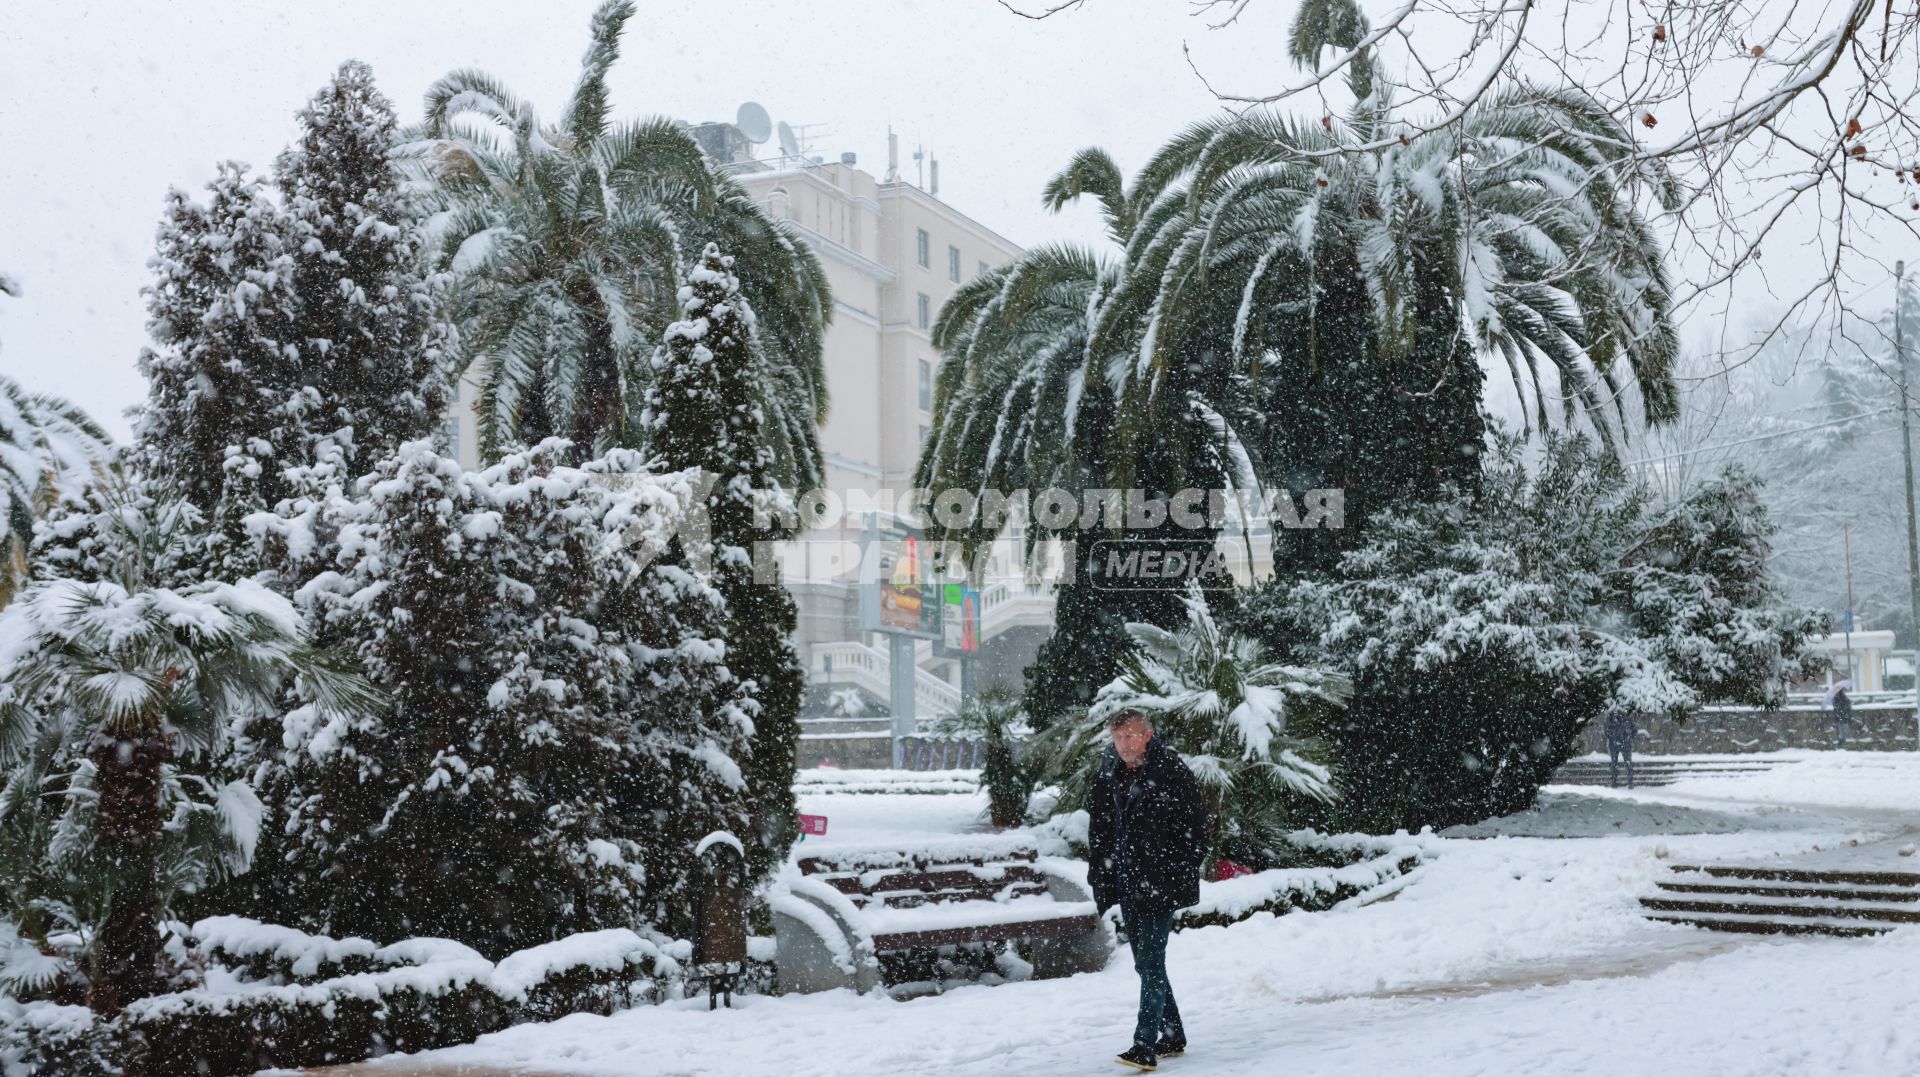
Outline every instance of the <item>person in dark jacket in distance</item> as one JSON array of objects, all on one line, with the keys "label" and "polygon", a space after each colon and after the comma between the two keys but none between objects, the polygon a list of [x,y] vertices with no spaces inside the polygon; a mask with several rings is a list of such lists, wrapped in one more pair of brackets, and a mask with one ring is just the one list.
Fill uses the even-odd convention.
[{"label": "person in dark jacket in distance", "polygon": [[1617,709],[1606,717],[1604,729],[1609,756],[1610,786],[1617,787],[1619,766],[1624,758],[1626,765],[1629,788],[1634,786],[1634,772],[1632,755],[1637,729],[1632,713]]},{"label": "person in dark jacket in distance", "polygon": [[1089,791],[1090,885],[1099,911],[1119,906],[1140,982],[1139,1009],[1133,1044],[1116,1061],[1143,1071],[1154,1070],[1158,1059],[1185,1051],[1185,1031],[1166,971],[1165,956],[1175,910],[1198,904],[1200,870],[1205,856],[1208,815],[1195,777],[1176,751],[1154,735],[1149,718],[1138,710],[1123,709],[1108,718],[1113,743],[1104,750]]},{"label": "person in dark jacket in distance", "polygon": [[1841,680],[1835,687],[1830,702],[1834,734],[1833,743],[1835,748],[1844,750],[1849,733],[1852,714],[1852,704],[1849,694],[1851,686],[1850,680]]}]

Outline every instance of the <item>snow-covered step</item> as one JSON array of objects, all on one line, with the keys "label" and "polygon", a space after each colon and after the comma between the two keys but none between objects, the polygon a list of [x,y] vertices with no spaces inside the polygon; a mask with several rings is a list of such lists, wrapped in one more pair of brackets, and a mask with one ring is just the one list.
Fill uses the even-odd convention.
[{"label": "snow-covered step", "polygon": [[1639,899],[1649,919],[1731,931],[1796,934],[1860,935],[1882,933],[1901,925],[1920,924],[1920,873],[1834,870],[1760,865],[1683,865],[1674,865],[1671,875],[1656,882],[1658,893]]},{"label": "snow-covered step", "polygon": [[1914,888],[1920,886],[1920,872],[1854,871],[1762,866],[1758,865],[1699,865],[1677,864],[1671,867],[1674,872],[1700,873],[1714,878],[1811,884]]},{"label": "snow-covered step", "polygon": [[1920,887],[1870,887],[1845,884],[1823,884],[1813,883],[1779,884],[1761,881],[1731,882],[1703,882],[1664,880],[1656,884],[1661,890],[1674,893],[1708,895],[1750,895],[1784,899],[1801,898],[1823,898],[1911,903],[1915,907],[1920,907]]},{"label": "snow-covered step", "polygon": [[1641,906],[1659,913],[1701,913],[1821,919],[1865,920],[1893,924],[1920,923],[1920,909],[1873,901],[1843,901],[1832,899],[1779,899],[1753,895],[1736,897],[1699,896],[1689,897],[1641,897]]},{"label": "snow-covered step", "polygon": [[1712,930],[1763,934],[1824,935],[1847,937],[1864,937],[1884,934],[1894,929],[1894,925],[1872,923],[1842,919],[1785,919],[1776,917],[1721,913],[1650,913],[1646,917],[1655,921],[1699,927]]},{"label": "snow-covered step", "polygon": [[[1716,777],[1735,778],[1747,775],[1765,773],[1798,761],[1773,759],[1742,759],[1733,757],[1681,758],[1642,757],[1633,761],[1634,786],[1665,786],[1684,777]],[[1612,777],[1612,764],[1604,757],[1585,756],[1566,761],[1551,778],[1552,784],[1608,784]],[[1620,766],[1622,782],[1627,768],[1623,762]]]}]

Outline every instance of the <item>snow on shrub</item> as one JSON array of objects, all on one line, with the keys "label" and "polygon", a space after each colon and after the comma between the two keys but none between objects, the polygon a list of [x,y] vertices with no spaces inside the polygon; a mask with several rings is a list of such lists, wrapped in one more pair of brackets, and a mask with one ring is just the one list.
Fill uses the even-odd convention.
[{"label": "snow on shrub", "polygon": [[[139,1000],[112,1017],[96,1016],[84,1007],[0,999],[0,1070],[4,1077],[42,1073],[85,1075],[125,1072],[243,1074],[259,1069],[341,1063],[393,1052],[410,1052],[460,1044],[516,1023],[551,1020],[575,1012],[609,1013],[629,1005],[681,996],[686,986],[684,960],[691,946],[682,940],[650,940],[626,928],[585,932],[510,954],[496,964],[449,940],[415,939],[377,948],[360,939],[330,939],[235,917],[215,917],[185,929],[210,955],[241,956],[288,970],[401,960],[407,963],[296,983],[248,982],[180,991]],[[749,939],[749,985],[771,982],[772,939]]]},{"label": "snow on shrub", "polygon": [[704,547],[681,528],[696,492],[687,472],[652,473],[637,453],[615,449],[581,467],[566,467],[567,442],[553,438],[475,473],[415,441],[316,512],[291,510],[248,520],[263,535],[280,535],[291,550],[333,535],[339,554],[296,593],[318,631],[354,652],[386,702],[372,713],[329,719],[295,709],[274,737],[260,736],[262,785],[277,817],[251,880],[254,914],[314,931],[382,938],[443,935],[497,957],[559,935],[638,923],[686,935],[688,850],[703,833],[749,828],[741,766],[753,726],[719,643],[725,603],[695,567]]},{"label": "snow on shrub", "polygon": [[1421,847],[1408,841],[1344,866],[1269,869],[1215,881],[1202,881],[1200,903],[1175,913],[1174,930],[1238,923],[1263,912],[1279,915],[1295,911],[1321,911],[1412,871],[1421,861]]}]

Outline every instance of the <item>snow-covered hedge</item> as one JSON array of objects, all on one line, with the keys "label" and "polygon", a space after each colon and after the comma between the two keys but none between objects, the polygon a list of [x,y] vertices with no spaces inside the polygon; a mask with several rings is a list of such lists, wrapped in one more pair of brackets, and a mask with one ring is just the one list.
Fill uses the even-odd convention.
[{"label": "snow-covered hedge", "polygon": [[[676,940],[655,942],[625,928],[586,932],[511,954],[494,964],[460,944],[422,938],[380,948],[363,939],[328,939],[236,917],[216,917],[187,928],[188,939],[209,959],[240,962],[225,987],[205,987],[142,999],[113,1017],[99,1017],[82,1007],[0,1000],[0,1073],[7,1077],[44,1073],[244,1074],[263,1068],[312,1066],[455,1045],[516,1023],[549,1020],[576,1012],[603,1013],[680,996],[687,991],[690,944]],[[770,939],[750,942],[750,966],[771,964]],[[766,968],[750,968],[741,990],[772,982]],[[362,968],[314,980],[320,969]]]},{"label": "snow-covered hedge", "polygon": [[1411,841],[1386,838],[1351,843],[1347,848],[1363,857],[1345,865],[1278,868],[1202,884],[1199,904],[1176,912],[1173,930],[1234,924],[1263,912],[1279,915],[1295,911],[1322,911],[1412,871],[1421,861],[1421,846]]},{"label": "snow-covered hedge", "polygon": [[444,950],[446,956],[481,957],[476,951],[449,940],[412,940],[395,947],[381,947],[367,939],[353,937],[335,939],[237,916],[214,916],[176,930],[211,962],[232,969],[241,979],[272,984],[313,983],[353,973],[367,972],[396,966],[426,964],[435,956],[422,948],[422,943],[459,948]]},{"label": "snow-covered hedge", "polygon": [[113,1072],[110,1063],[98,1052],[105,1046],[94,1033],[93,1013],[83,1006],[43,1002],[20,1003],[0,993],[0,1073],[7,1077],[25,1077],[40,1074],[88,1074]]}]

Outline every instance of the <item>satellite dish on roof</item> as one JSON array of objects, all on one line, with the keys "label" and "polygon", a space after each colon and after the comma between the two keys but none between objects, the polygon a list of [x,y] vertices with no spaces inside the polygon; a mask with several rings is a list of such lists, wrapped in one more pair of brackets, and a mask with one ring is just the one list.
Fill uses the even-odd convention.
[{"label": "satellite dish on roof", "polygon": [[780,121],[777,125],[778,142],[781,150],[784,155],[791,157],[799,156],[801,151],[796,137],[792,128],[784,121]]},{"label": "satellite dish on roof", "polygon": [[748,142],[757,144],[766,142],[772,133],[772,124],[768,113],[764,107],[755,102],[749,101],[741,105],[737,112],[735,125],[742,133]]}]

